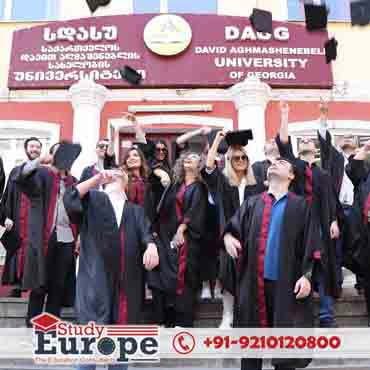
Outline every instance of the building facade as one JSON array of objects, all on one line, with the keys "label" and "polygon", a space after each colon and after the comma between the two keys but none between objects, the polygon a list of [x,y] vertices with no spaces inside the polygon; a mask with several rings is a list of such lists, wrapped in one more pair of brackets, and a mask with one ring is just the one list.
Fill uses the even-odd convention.
[{"label": "building facade", "polygon": [[[24,160],[23,139],[32,135],[40,137],[46,146],[63,138],[81,142],[83,151],[74,169],[75,174],[79,174],[83,166],[93,162],[95,144],[99,137],[112,137],[118,156],[133,138],[133,129],[122,117],[125,111],[135,112],[151,137],[163,136],[169,140],[188,129],[203,126],[224,127],[228,129],[252,128],[255,138],[249,149],[253,159],[261,159],[264,140],[274,136],[279,126],[279,99],[285,99],[291,104],[290,127],[294,146],[301,136],[316,136],[319,101],[321,97],[329,101],[329,119],[334,135],[355,134],[360,143],[370,136],[370,73],[368,68],[370,57],[366,42],[370,33],[370,27],[350,27],[349,1],[325,0],[330,9],[328,31],[310,34],[304,28],[302,3],[297,0],[252,0],[247,2],[240,0],[112,0],[109,5],[98,9],[92,17],[85,0],[36,0],[29,2],[18,0],[0,0],[0,43],[3,47],[0,62],[0,150],[7,174],[14,165]],[[248,18],[255,7],[272,11],[274,22],[274,31],[271,38],[254,33]],[[145,75],[142,85],[130,86],[119,77],[118,68],[126,64],[141,70]],[[338,59],[330,65],[325,64],[323,50],[323,41],[334,36],[338,41]],[[92,43],[92,60],[80,61],[84,43]],[[161,23],[158,19],[161,14],[177,14],[181,20],[168,20]],[[107,78],[100,72],[105,68],[111,71]],[[176,45],[180,50],[169,50],[169,45]],[[150,31],[148,24],[152,19],[156,19]],[[182,20],[189,25],[182,30]],[[166,50],[155,49],[163,44]],[[298,45],[295,40],[304,40]],[[116,59],[109,58],[115,53]]]}]

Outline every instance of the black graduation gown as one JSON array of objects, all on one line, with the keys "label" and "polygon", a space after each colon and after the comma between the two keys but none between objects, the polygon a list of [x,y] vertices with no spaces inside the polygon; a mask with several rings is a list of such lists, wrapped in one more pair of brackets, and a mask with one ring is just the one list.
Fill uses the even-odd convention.
[{"label": "black graduation gown", "polygon": [[[48,279],[53,277],[47,276],[53,272],[48,270],[47,262],[47,252],[52,233],[53,218],[56,205],[59,186],[59,176],[49,168],[44,166],[39,167],[25,177],[22,173],[23,165],[17,169],[15,180],[22,192],[26,194],[31,203],[28,218],[28,228],[29,242],[26,248],[26,253],[22,285],[22,289],[34,289],[47,286]],[[74,271],[71,271],[68,281],[66,304],[68,305],[74,301],[75,275]],[[77,181],[71,175],[65,179],[67,188]],[[75,237],[77,236],[77,228],[71,223],[71,227]]]},{"label": "black graduation gown", "polygon": [[5,180],[6,178],[4,169],[3,165],[3,161],[1,157],[0,158],[0,197],[1,199],[4,190],[5,184]]},{"label": "black graduation gown", "polygon": [[1,222],[3,224],[6,218],[10,219],[15,223],[12,230],[15,234],[15,238],[11,238],[8,242],[2,242],[7,252],[2,279],[2,285],[11,285],[20,284],[24,265],[24,258],[25,248],[28,243],[27,227],[28,221],[28,214],[30,205],[30,201],[25,194],[21,192],[14,179],[19,167],[14,167],[9,175],[7,185],[2,198],[3,218]]},{"label": "black graduation gown", "polygon": [[[223,173],[216,167],[214,171],[209,175],[204,167],[202,171],[202,176],[218,208],[219,216],[219,238],[222,234],[226,224],[240,207],[239,192],[237,186],[230,185],[229,181]],[[219,278],[222,284],[223,288],[235,296],[236,290],[235,292],[237,281],[237,267],[234,260],[222,249],[220,251],[220,267]],[[257,185],[246,186],[244,193],[244,200],[253,195],[260,193],[264,191],[264,185],[258,182]]]},{"label": "black graduation gown", "polygon": [[312,208],[312,215],[320,221],[320,227],[323,244],[319,259],[325,279],[325,287],[328,294],[337,298],[340,294],[336,272],[335,241],[330,238],[330,224],[337,219],[337,204],[335,191],[328,172],[315,165],[310,166],[307,162],[295,157],[290,140],[287,144],[282,143],[278,134],[276,140],[281,157],[285,157],[293,162],[296,168],[296,177],[292,185],[292,190],[298,195],[304,196]]},{"label": "black graduation gown", "polygon": [[143,254],[148,243],[154,241],[149,231],[149,223],[145,216],[142,208],[127,201],[124,207],[120,227],[117,226],[115,213],[108,196],[104,192],[92,190],[81,200],[77,189],[73,187],[65,193],[64,202],[66,209],[71,220],[79,225],[81,242],[79,266],[76,295],[76,309],[79,322],[87,324],[90,320],[100,324],[112,324],[117,322],[119,315],[119,298],[120,290],[124,291],[127,301],[127,324],[136,324],[142,322],[142,312],[144,300],[144,277]]},{"label": "black graduation gown", "polygon": [[80,177],[79,183],[80,181],[80,183],[85,181],[95,176],[98,172],[95,167],[95,165],[91,165],[84,168]]},{"label": "black graduation gown", "polygon": [[353,209],[348,237],[345,241],[349,245],[347,246],[348,252],[346,255],[346,264],[352,272],[363,275],[365,270],[365,275],[368,275],[366,271],[370,271],[370,229],[368,221],[368,212],[370,208],[370,178],[369,173],[366,167],[365,161],[350,158],[345,170],[347,174],[353,183],[355,188],[355,193]]},{"label": "black graduation gown", "polygon": [[[198,289],[200,285],[200,254],[202,246],[202,236],[204,232],[207,202],[207,193],[205,185],[200,182],[195,182],[185,188],[177,184],[172,184],[166,188],[158,208],[155,229],[159,242],[160,264],[158,269],[151,275],[149,280],[151,288],[155,288],[172,295],[176,294],[181,295],[185,285],[194,290]],[[179,248],[178,252],[170,247],[170,243],[175,235],[180,224],[187,224],[187,229],[185,233],[185,244]]]},{"label": "black graduation gown", "polygon": [[267,179],[267,171],[271,164],[271,161],[267,159],[266,159],[262,161],[258,161],[252,164],[252,167],[254,175],[256,179],[257,183],[264,184]]},{"label": "black graduation gown", "polygon": [[[273,327],[313,327],[312,295],[300,300],[296,300],[294,292],[295,283],[302,275],[313,271],[313,255],[315,250],[320,247],[320,242],[317,238],[318,232],[318,225],[310,214],[310,210],[304,198],[289,192],[282,226],[279,261],[279,277],[276,284]],[[261,194],[248,198],[226,226],[225,233],[230,233],[242,242],[242,248],[239,279],[239,290],[237,308],[234,317],[234,327],[267,327],[267,321],[264,296],[264,256],[267,240],[272,204],[272,199],[266,192]],[[300,367],[308,365],[307,360],[298,360],[295,365],[290,358],[288,367]],[[273,364],[283,364],[286,359],[274,359]]]}]

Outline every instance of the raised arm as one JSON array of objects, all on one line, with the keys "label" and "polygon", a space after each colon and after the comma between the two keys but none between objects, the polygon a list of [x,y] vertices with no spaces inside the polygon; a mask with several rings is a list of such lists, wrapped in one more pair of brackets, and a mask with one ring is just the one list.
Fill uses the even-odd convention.
[{"label": "raised arm", "polygon": [[286,102],[282,101],[280,103],[280,113],[281,121],[279,133],[280,141],[284,144],[288,144],[289,140],[288,126],[289,110],[289,106]]},{"label": "raised arm", "polygon": [[176,141],[177,145],[181,146],[188,142],[190,139],[196,136],[202,135],[206,135],[212,130],[208,127],[203,126],[202,128],[190,131],[185,133],[177,138]]}]

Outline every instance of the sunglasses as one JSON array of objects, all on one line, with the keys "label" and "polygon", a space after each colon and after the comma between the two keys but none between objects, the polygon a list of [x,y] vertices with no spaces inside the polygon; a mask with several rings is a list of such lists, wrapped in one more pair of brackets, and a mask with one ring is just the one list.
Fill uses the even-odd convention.
[{"label": "sunglasses", "polygon": [[97,147],[99,149],[107,149],[108,147],[108,145],[106,144],[98,144]]},{"label": "sunglasses", "polygon": [[234,161],[247,161],[248,157],[245,155],[240,155],[238,156],[233,156],[232,159]]},{"label": "sunglasses", "polygon": [[155,150],[158,152],[162,152],[167,153],[167,149],[165,148],[156,148]]}]

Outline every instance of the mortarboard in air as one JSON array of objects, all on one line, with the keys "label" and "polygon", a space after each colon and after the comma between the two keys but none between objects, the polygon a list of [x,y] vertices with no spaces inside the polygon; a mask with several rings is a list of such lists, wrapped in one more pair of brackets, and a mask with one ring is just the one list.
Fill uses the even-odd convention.
[{"label": "mortarboard in air", "polygon": [[110,0],[86,0],[88,6],[92,14],[93,13],[101,6],[105,6],[107,5],[112,1]]},{"label": "mortarboard in air", "polygon": [[361,0],[359,1],[353,1],[350,3],[351,17],[351,24],[354,25],[365,26],[370,23],[370,0]]},{"label": "mortarboard in air", "polygon": [[252,130],[248,129],[246,130],[241,130],[229,132],[227,133],[225,138],[227,143],[229,146],[234,145],[238,145],[245,146],[247,145],[249,140],[253,140],[253,135]]},{"label": "mortarboard in air", "polygon": [[[209,146],[212,146],[214,141],[217,134],[217,132],[222,131],[219,129],[213,129],[207,136]],[[225,140],[222,140],[219,146],[217,151],[221,154],[225,154],[227,152],[228,148],[227,144]]]},{"label": "mortarboard in air", "polygon": [[327,64],[334,60],[336,60],[337,56],[337,47],[338,43],[336,39],[334,37],[326,41],[324,46],[325,50],[326,62]]},{"label": "mortarboard in air", "polygon": [[62,170],[70,170],[74,162],[77,158],[79,155],[81,151],[81,146],[82,145],[73,143],[67,142],[62,142],[59,146],[54,156],[54,165],[57,169]]},{"label": "mortarboard in air", "polygon": [[126,65],[127,66],[125,66],[118,71],[120,71],[121,77],[130,83],[136,85],[138,85],[142,79],[142,75],[134,69]]},{"label": "mortarboard in air", "polygon": [[250,17],[250,20],[254,28],[257,32],[263,32],[272,34],[272,13],[268,11],[255,8],[254,8]]},{"label": "mortarboard in air", "polygon": [[326,6],[327,5],[306,4],[305,2],[304,7],[306,23],[306,29],[310,31],[318,30],[322,30],[326,28],[327,27],[328,17],[328,10]]}]

